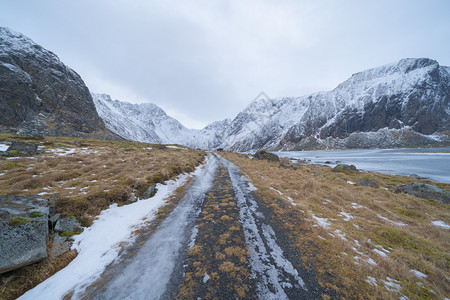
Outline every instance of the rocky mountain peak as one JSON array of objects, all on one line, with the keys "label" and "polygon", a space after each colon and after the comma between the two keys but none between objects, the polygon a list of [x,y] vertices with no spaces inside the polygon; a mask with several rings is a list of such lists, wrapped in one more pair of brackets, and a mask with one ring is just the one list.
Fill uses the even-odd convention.
[{"label": "rocky mountain peak", "polygon": [[6,28],[0,28],[0,114],[2,118],[0,122],[0,130],[29,135],[57,135],[82,136],[116,137],[106,129],[102,120],[98,115],[88,89],[79,75],[61,62],[55,54],[45,49],[25,36]]}]

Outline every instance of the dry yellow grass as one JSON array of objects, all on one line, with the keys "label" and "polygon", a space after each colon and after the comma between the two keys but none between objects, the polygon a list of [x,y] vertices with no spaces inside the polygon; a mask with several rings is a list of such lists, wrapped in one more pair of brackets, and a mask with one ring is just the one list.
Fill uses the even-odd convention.
[{"label": "dry yellow grass", "polygon": [[[283,228],[296,240],[295,245],[302,256],[304,264],[312,263],[320,284],[333,289],[348,298],[375,298],[379,299],[398,298],[403,294],[410,299],[442,299],[450,295],[449,281],[450,275],[450,231],[433,225],[431,221],[440,220],[450,225],[450,206],[404,194],[395,194],[383,188],[394,190],[397,186],[417,180],[405,177],[363,172],[332,173],[330,168],[303,164],[300,169],[294,170],[281,168],[278,163],[251,160],[245,155],[225,153],[224,156],[239,166],[251,179],[254,185],[258,188],[256,192],[265,205],[271,207],[280,220],[284,220]],[[382,188],[374,188],[357,186],[346,183],[364,177],[375,179]],[[416,275],[411,270],[419,271],[428,277],[423,278]],[[442,188],[450,190],[450,184],[437,184]],[[396,283],[400,287],[395,291]]]},{"label": "dry yellow grass", "polygon": [[[56,200],[56,211],[66,216],[76,216],[82,218],[91,218],[113,203],[126,204],[131,195],[139,197],[152,185],[163,182],[182,173],[193,171],[197,165],[203,161],[205,156],[205,151],[188,149],[183,147],[178,149],[168,148],[164,150],[158,149],[159,145],[151,145],[137,142],[92,140],[56,137],[47,137],[43,140],[33,141],[47,152],[32,157],[0,158],[0,187],[1,194],[40,194],[46,197],[53,196]],[[14,139],[9,136],[0,135],[0,141]],[[74,145],[74,140],[81,141],[81,146]]]}]

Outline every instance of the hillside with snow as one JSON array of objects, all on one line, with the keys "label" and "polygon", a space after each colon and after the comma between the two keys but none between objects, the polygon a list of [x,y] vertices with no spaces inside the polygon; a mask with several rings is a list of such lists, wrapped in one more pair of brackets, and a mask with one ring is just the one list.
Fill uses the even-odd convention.
[{"label": "hillside with snow", "polygon": [[305,96],[270,99],[262,97],[255,100],[232,120],[226,120],[210,124],[202,130],[194,130],[186,128],[154,104],[133,104],[111,100],[109,96],[93,94],[98,113],[104,120],[109,129],[125,138],[140,141],[159,143],[175,143],[192,147],[207,149],[218,147],[235,151],[247,151],[260,149],[285,150],[344,148],[403,147],[444,146],[449,144],[450,118],[449,100],[450,96],[450,68],[439,65],[437,61],[425,58],[415,59],[411,58],[355,74],[330,92],[320,92]]},{"label": "hillside with snow", "polygon": [[194,148],[210,149],[220,145],[224,129],[232,122],[228,119],[212,123],[201,130],[192,129],[188,129],[175,119],[167,115],[161,108],[156,105],[151,103],[131,104],[132,103],[116,100],[112,100],[109,95],[91,93],[98,113],[104,121],[107,128],[122,137],[129,140],[152,143],[165,144],[178,144]]}]

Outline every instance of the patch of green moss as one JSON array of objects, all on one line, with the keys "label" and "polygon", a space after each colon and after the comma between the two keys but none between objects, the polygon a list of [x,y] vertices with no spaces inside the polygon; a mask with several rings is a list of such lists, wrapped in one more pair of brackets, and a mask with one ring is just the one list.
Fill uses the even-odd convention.
[{"label": "patch of green moss", "polygon": [[58,234],[62,237],[70,237],[74,235],[75,233],[72,231],[65,231]]},{"label": "patch of green moss", "polygon": [[377,228],[377,231],[380,235],[382,239],[378,242],[384,247],[390,247],[394,248],[401,247],[405,249],[409,249],[417,251],[423,254],[431,256],[436,253],[436,249],[427,241],[418,237],[414,237],[408,234],[400,232],[396,229],[389,227],[382,227]]},{"label": "patch of green moss", "polygon": [[32,212],[30,215],[31,218],[43,217],[44,215],[42,213],[38,212]]},{"label": "patch of green moss", "polygon": [[9,225],[12,226],[17,226],[26,224],[30,222],[30,220],[29,218],[21,217],[15,217],[9,221]]},{"label": "patch of green moss", "polygon": [[406,296],[411,299],[434,299],[433,295],[428,289],[413,282],[406,282],[402,284],[402,293]]}]

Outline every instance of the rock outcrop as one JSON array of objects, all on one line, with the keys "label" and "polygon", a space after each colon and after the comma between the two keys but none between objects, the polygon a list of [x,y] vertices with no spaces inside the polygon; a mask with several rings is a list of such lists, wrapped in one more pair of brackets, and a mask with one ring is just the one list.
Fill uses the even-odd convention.
[{"label": "rock outcrop", "polygon": [[355,183],[358,186],[364,186],[376,188],[379,188],[379,186],[377,182],[375,180],[367,178],[360,178],[362,179],[357,179]]},{"label": "rock outcrop", "polygon": [[17,151],[18,154],[23,155],[35,155],[37,151],[37,145],[33,143],[18,141],[13,141],[11,145],[7,150],[8,151]]},{"label": "rock outcrop", "polygon": [[353,165],[339,164],[333,168],[332,171],[335,172],[353,171],[358,171],[356,167]]},{"label": "rock outcrop", "polygon": [[450,193],[440,188],[433,185],[422,183],[417,182],[398,187],[395,192],[399,193],[403,192],[417,197],[430,200],[434,200],[440,203],[446,204],[450,204]]},{"label": "rock outcrop", "polygon": [[0,273],[2,273],[22,267],[39,261],[47,257],[48,225],[49,208],[47,199],[37,196],[28,195],[24,196],[8,195],[0,195]]},{"label": "rock outcrop", "polygon": [[253,156],[253,159],[260,160],[267,160],[272,162],[276,162],[280,161],[279,157],[275,154],[263,150],[259,150],[261,151],[257,151]]},{"label": "rock outcrop", "polygon": [[61,135],[70,136],[117,138],[114,134],[110,133],[97,113],[90,92],[79,75],[61,62],[55,54],[45,49],[28,38],[7,28],[0,28],[0,131],[4,131],[27,135],[50,135],[57,136]]}]

